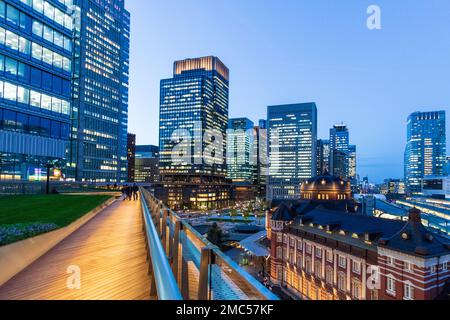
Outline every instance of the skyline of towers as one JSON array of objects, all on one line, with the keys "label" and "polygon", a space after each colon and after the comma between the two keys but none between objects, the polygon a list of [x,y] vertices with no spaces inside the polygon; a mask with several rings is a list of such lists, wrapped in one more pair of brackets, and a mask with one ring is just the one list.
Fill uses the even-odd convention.
[{"label": "skyline of towers", "polygon": [[404,163],[405,169],[405,181],[408,191],[414,193],[421,193],[423,177],[442,176],[444,173],[444,168],[446,160],[446,115],[445,111],[436,111],[434,112],[417,112],[413,113],[408,117],[407,126],[407,142],[405,152],[405,159]]},{"label": "skyline of towers", "polygon": [[300,103],[302,104],[281,105],[268,107],[268,130],[269,152],[269,173],[267,187],[267,199],[272,200],[277,199],[281,200],[298,199],[300,192],[300,185],[303,179],[307,179],[316,175],[317,171],[317,162],[316,158],[317,142],[317,108],[315,103]]}]

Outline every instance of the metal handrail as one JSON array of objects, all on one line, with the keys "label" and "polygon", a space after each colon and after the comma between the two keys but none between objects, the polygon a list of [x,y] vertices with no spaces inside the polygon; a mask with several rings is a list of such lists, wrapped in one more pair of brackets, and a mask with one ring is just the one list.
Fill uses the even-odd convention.
[{"label": "metal handrail", "polygon": [[[194,228],[190,224],[184,220],[174,211],[167,207],[163,205],[162,209],[168,211],[172,217],[173,217],[183,225],[183,229],[187,230],[201,242],[206,247],[210,248],[214,255],[219,258],[232,269],[236,272],[237,275],[243,279],[247,283],[255,290],[261,294],[265,299],[270,300],[279,300],[279,298],[271,291],[252,276],[235,262],[230,258],[223,253],[220,249],[209,241],[206,237],[202,235]],[[146,193],[156,201],[158,200],[151,193],[146,190],[142,191]]]},{"label": "metal handrail", "polygon": [[151,257],[150,262],[152,266],[153,275],[155,281],[158,298],[160,300],[184,300],[178,287],[177,282],[172,271],[164,249],[162,245],[156,228],[153,222],[150,211],[146,202],[143,192],[141,192],[141,201],[145,225],[145,229],[150,256]]}]

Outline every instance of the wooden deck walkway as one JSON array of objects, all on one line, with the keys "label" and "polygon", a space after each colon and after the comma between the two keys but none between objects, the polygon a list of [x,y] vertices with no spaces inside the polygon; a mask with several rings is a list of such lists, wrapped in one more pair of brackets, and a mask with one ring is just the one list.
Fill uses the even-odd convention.
[{"label": "wooden deck walkway", "polygon": [[[106,209],[54,248],[0,288],[0,300],[145,300],[150,299],[150,280],[147,274],[148,266],[146,260],[145,243],[142,225],[140,202],[118,201]],[[81,272],[80,289],[69,289],[67,283],[71,275],[66,272],[70,266],[79,267]]]}]

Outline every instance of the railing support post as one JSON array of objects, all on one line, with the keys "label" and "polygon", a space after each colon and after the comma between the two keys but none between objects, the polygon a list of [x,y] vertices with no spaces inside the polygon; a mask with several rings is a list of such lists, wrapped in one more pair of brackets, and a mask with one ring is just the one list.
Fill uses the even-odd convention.
[{"label": "railing support post", "polygon": [[208,300],[209,274],[209,268],[211,257],[211,249],[208,247],[204,247],[201,251],[200,272],[199,279],[198,300]]},{"label": "railing support post", "polygon": [[172,253],[173,263],[172,268],[174,276],[178,283],[180,283],[179,278],[179,254],[180,238],[180,234],[182,227],[180,220],[175,222],[174,231],[173,248]]},{"label": "railing support post", "polygon": [[161,239],[163,246],[164,249],[167,253],[167,228],[168,210],[166,209],[164,209],[162,221],[161,226]]}]

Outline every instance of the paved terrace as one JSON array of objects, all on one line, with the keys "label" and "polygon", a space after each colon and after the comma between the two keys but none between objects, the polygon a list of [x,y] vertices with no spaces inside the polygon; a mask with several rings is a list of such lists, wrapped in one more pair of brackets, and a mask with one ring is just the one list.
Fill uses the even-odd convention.
[{"label": "paved terrace", "polygon": [[[150,299],[150,280],[147,274],[148,269],[140,203],[139,201],[133,202],[119,200],[101,212],[94,218],[0,288],[0,300],[95,300],[143,300]],[[81,289],[67,289],[67,282],[70,276],[67,272],[68,266],[78,266],[81,270]]]}]

